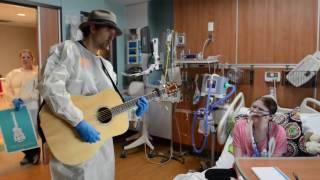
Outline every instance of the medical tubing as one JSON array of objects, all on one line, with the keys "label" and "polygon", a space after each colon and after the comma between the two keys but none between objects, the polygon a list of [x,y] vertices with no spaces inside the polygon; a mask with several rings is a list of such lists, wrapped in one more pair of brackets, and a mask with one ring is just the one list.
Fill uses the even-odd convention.
[{"label": "medical tubing", "polygon": [[167,76],[168,70],[167,72],[169,60],[169,52],[170,50],[168,46],[168,44],[167,42],[166,49],[167,54],[166,57],[166,61],[165,70],[164,79],[165,83],[167,80]]},{"label": "medical tubing", "polygon": [[168,71],[168,67],[170,56],[169,52],[170,54],[171,52],[171,48],[170,47],[171,41],[166,43],[166,49],[167,47],[166,52],[167,52],[166,56],[166,60],[165,73],[164,80],[166,83],[167,79]]},{"label": "medical tubing", "polygon": [[223,103],[233,95],[236,91],[236,86],[228,83],[226,83],[225,87],[228,88],[232,87],[231,88],[233,89],[223,98],[222,98],[217,101],[212,105],[211,104],[210,111],[214,111],[214,110],[217,106],[218,105]]},{"label": "medical tubing", "polygon": [[211,40],[209,37],[208,40],[207,38],[203,46],[201,54],[202,58],[201,56],[202,59],[200,60],[204,60],[204,52],[206,47],[210,44]]},{"label": "medical tubing", "polygon": [[209,86],[208,93],[208,97],[207,99],[205,111],[204,110],[205,116],[205,120],[204,135],[204,139],[202,144],[200,148],[201,149],[197,149],[195,142],[194,131],[195,131],[198,118],[197,117],[198,113],[200,116],[201,112],[201,108],[198,109],[195,113],[193,118],[192,129],[192,142],[193,148],[196,153],[201,153],[203,151],[207,144],[207,141],[209,133],[207,133],[208,124],[208,120],[210,104],[210,96],[212,88],[213,79],[212,78],[208,81],[210,81]]},{"label": "medical tubing", "polygon": [[[205,126],[204,139],[200,149],[197,149],[195,142],[195,137],[194,133],[197,122],[197,115],[200,114],[201,110],[201,108],[198,109],[194,114],[192,126],[192,143],[194,152],[199,153],[201,153],[204,149],[206,147],[207,143],[208,134],[206,134],[207,132],[209,109],[211,113],[213,110],[214,112],[214,107],[215,109],[218,105],[223,103],[233,95],[236,91],[236,86],[228,83],[226,83],[225,87],[228,88],[230,88],[231,86],[232,89],[225,97],[220,99],[213,104],[211,105],[209,105],[209,100],[208,102],[209,97],[208,97],[206,106],[205,115],[206,115],[205,120]],[[211,87],[210,85],[208,92],[208,96],[209,96],[211,91]]]},{"label": "medical tubing", "polygon": [[199,110],[195,112],[194,115],[192,125],[192,141],[193,151],[197,153],[201,153],[203,151],[207,144],[207,138],[209,138],[205,135],[204,134],[204,139],[202,144],[200,148],[201,149],[197,149],[196,145],[195,144],[195,137],[194,132],[196,128],[196,125],[198,121],[197,122],[198,117],[197,119],[197,114],[200,113],[200,110]]}]

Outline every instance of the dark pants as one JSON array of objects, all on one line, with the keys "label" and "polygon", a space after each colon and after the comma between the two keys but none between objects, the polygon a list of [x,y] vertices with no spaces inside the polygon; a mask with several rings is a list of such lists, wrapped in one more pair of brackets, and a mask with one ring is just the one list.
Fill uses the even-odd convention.
[{"label": "dark pants", "polygon": [[40,149],[38,146],[38,148],[27,150],[22,152],[26,155],[24,156],[29,160],[27,161],[33,162],[33,158],[35,155],[39,155],[40,157]]},{"label": "dark pants", "polygon": [[232,168],[230,169],[210,169],[205,172],[205,177],[209,180],[230,180],[231,177],[236,178],[237,178],[237,176],[236,171]]}]

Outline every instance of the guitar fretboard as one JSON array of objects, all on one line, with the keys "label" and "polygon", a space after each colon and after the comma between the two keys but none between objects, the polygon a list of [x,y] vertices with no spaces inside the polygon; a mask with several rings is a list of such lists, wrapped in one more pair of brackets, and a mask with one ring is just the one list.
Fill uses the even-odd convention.
[{"label": "guitar fretboard", "polygon": [[[114,116],[116,115],[124,112],[127,111],[135,106],[137,102],[140,97],[138,97],[133,99],[132,99],[128,101],[123,104],[116,106],[110,109],[112,114],[112,116]],[[156,97],[159,97],[165,90],[166,89],[162,89],[160,90],[156,90],[144,96],[147,100],[151,100]]]}]

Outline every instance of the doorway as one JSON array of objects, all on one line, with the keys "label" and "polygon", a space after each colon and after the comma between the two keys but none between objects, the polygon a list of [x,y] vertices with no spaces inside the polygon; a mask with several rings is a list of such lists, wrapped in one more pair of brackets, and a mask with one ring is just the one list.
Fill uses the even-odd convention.
[{"label": "doorway", "polygon": [[21,62],[19,58],[19,52],[23,49],[28,49],[33,53],[34,59],[34,64],[38,69],[39,73],[42,66],[45,62],[48,56],[50,47],[55,44],[61,42],[61,7],[35,3],[28,1],[8,1],[0,2],[0,30],[1,34],[0,37],[0,56],[1,54],[0,63],[0,110],[11,104],[4,101],[5,91],[4,85],[6,75],[13,69],[19,68],[21,66]]},{"label": "doorway", "polygon": [[[34,64],[36,68],[38,66],[37,33],[37,9],[35,8],[16,5],[12,4],[0,3],[0,33],[1,31],[0,40],[0,53],[1,57],[0,62],[0,75],[2,84],[4,84],[5,78],[12,70],[16,69],[21,67],[21,62],[19,56],[19,52],[23,49],[29,49],[32,53],[34,57]],[[5,108],[10,106],[10,104],[5,97],[6,95],[5,88],[2,88],[3,92],[1,97],[0,105],[0,109]],[[3,87],[4,85],[0,86]]]},{"label": "doorway", "polygon": [[[8,79],[7,76],[11,71],[22,67],[22,60],[20,60],[20,53],[22,49],[27,49],[32,52],[33,60],[33,65],[38,73],[48,57],[50,47],[55,44],[61,42],[61,7],[35,3],[30,1],[18,1],[14,0],[10,1],[5,0],[0,3],[0,58],[0,110],[11,108],[13,107],[11,100],[13,99],[8,96],[6,85]],[[3,141],[0,134],[0,158],[3,163],[0,164],[0,176],[5,176],[13,173],[21,169],[19,162],[23,157],[22,153],[17,153],[9,154],[4,151]],[[26,76],[22,76],[23,79]]]}]

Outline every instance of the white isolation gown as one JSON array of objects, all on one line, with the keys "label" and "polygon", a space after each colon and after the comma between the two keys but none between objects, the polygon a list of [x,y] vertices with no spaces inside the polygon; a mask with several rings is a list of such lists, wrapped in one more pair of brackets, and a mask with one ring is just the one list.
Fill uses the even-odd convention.
[{"label": "white isolation gown", "polygon": [[26,106],[30,113],[35,129],[37,129],[37,123],[38,103],[39,93],[37,89],[38,81],[38,72],[37,67],[34,67],[33,70],[27,70],[23,68],[21,68],[15,69],[8,73],[8,74],[5,79],[5,94],[11,102],[14,98],[21,98],[24,102]]},{"label": "white isolation gown", "polygon": [[[78,42],[70,41],[66,41],[52,48],[46,65],[43,70],[43,75],[40,84],[40,93],[47,103],[56,114],[64,119],[72,126],[76,126],[83,118],[81,110],[74,106],[70,99],[70,95],[92,95],[108,88],[113,88],[112,83],[102,68],[101,57],[95,55],[89,51]],[[50,164],[51,176],[53,180],[113,180],[115,171],[114,152],[112,137],[111,139],[110,137],[92,158],[83,163],[76,166],[69,166],[62,163],[55,159],[50,160]],[[116,75],[110,62],[103,60],[103,62],[106,68],[114,82],[116,81]]]}]

